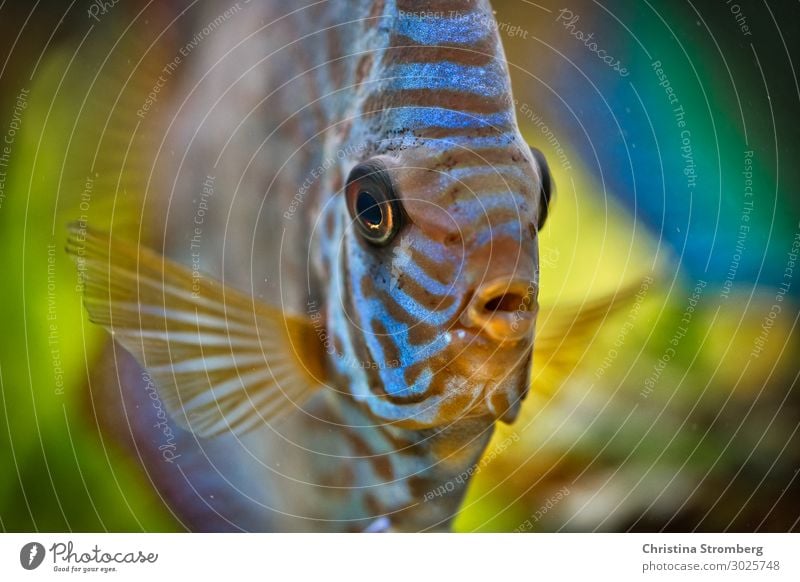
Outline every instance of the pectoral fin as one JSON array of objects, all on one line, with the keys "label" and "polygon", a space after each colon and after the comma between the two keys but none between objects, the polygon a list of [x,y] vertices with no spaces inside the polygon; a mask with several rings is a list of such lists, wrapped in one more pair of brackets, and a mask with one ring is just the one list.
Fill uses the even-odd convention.
[{"label": "pectoral fin", "polygon": [[258,302],[249,296],[192,271],[149,250],[110,238],[106,235],[71,227],[67,249],[76,261],[84,283],[84,303],[92,321],[105,327],[121,345],[131,352],[157,385],[166,409],[178,423],[201,437],[209,437],[230,431],[239,435],[279,418],[301,404],[323,384],[323,351],[309,319],[287,314]]},{"label": "pectoral fin", "polygon": [[537,332],[534,345],[533,364],[534,372],[532,378],[531,390],[549,395],[559,388],[564,381],[578,367],[588,351],[593,340],[606,320],[626,307],[631,307],[641,286],[639,281],[614,292],[599,297],[580,305],[558,305],[541,311],[538,320],[541,324]]}]

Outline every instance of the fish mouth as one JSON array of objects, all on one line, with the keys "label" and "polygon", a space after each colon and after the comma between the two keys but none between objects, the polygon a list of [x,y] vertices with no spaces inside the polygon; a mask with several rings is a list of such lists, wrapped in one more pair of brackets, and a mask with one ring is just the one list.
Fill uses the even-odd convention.
[{"label": "fish mouth", "polygon": [[502,277],[484,284],[471,297],[459,320],[460,325],[468,329],[476,329],[496,343],[502,345],[523,341],[531,335],[538,310],[536,287],[525,280]]}]

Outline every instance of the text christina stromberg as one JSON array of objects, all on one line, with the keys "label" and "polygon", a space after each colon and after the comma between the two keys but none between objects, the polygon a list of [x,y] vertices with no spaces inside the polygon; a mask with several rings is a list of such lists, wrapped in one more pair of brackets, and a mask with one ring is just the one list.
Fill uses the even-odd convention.
[{"label": "text christina stromberg", "polygon": [[743,546],[739,544],[724,546],[718,546],[707,544],[700,544],[699,546],[678,544],[670,545],[663,544],[659,545],[647,543],[642,546],[643,553],[648,554],[660,554],[664,553],[673,554],[677,553],[726,554],[754,554],[760,557],[763,555],[763,546]]}]

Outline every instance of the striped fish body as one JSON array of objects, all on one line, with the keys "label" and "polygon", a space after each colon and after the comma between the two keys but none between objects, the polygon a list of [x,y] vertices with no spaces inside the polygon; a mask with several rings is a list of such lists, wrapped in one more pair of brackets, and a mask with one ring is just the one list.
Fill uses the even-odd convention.
[{"label": "striped fish body", "polygon": [[[436,530],[450,528],[474,468],[499,418],[511,422],[528,387],[538,279],[537,223],[542,220],[542,169],[522,139],[513,112],[508,73],[489,2],[333,1],[319,3],[277,2],[248,5],[209,35],[191,57],[186,100],[176,108],[170,147],[179,154],[164,172],[167,195],[156,200],[155,220],[166,233],[163,254],[290,313],[310,318],[321,349],[327,387],[283,418],[250,432],[203,440],[171,424],[180,456],[166,464],[152,441],[153,412],[142,388],[148,377],[132,358],[119,351],[129,410],[139,405],[133,427],[154,481],[186,525],[196,529],[303,530]],[[369,241],[355,227],[371,210],[354,214],[363,193],[352,183],[377,175],[391,192],[398,226],[390,241]]]}]

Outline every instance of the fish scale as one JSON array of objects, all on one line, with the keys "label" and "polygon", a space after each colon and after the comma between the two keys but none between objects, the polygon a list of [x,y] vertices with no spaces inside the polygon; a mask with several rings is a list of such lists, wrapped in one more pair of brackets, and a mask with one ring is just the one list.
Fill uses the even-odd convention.
[{"label": "fish scale", "polygon": [[[297,531],[447,530],[458,510],[471,473],[500,418],[512,419],[528,386],[533,333],[504,342],[482,332],[513,312],[466,323],[483,288],[502,279],[515,286],[513,301],[534,300],[517,283],[537,280],[536,225],[542,176],[516,126],[505,59],[489,2],[333,1],[315,3],[275,2],[249,6],[206,41],[185,81],[197,90],[176,108],[170,147],[185,154],[168,167],[169,197],[156,221],[168,234],[164,255],[188,265],[188,243],[194,235],[198,176],[213,176],[214,191],[202,229],[200,264],[203,273],[281,310],[280,317],[266,308],[248,322],[245,296],[212,284],[203,291],[220,303],[235,301],[238,310],[206,314],[198,326],[215,324],[236,312],[236,341],[246,342],[283,317],[295,321],[319,313],[315,323],[285,337],[268,333],[270,349],[288,348],[303,368],[310,357],[325,379],[306,401],[295,361],[265,353],[267,369],[239,356],[214,353],[215,377],[225,377],[226,360],[237,372],[224,386],[224,410],[209,411],[218,391],[196,394],[203,380],[192,381],[193,399],[182,399],[182,378],[168,376],[170,367],[189,375],[204,359],[193,354],[179,363],[160,358],[154,370],[181,402],[175,430],[182,459],[170,468],[145,455],[152,477],[173,508],[195,529],[221,520],[235,529]],[[343,188],[353,167],[379,159],[404,211],[398,236],[385,247],[369,244],[355,233]],[[142,362],[132,338],[148,337],[151,342],[175,332],[158,328],[155,332],[133,329],[114,336]],[[136,401],[142,370],[127,358],[126,398]],[[186,300],[178,310],[163,312],[173,325],[187,325]],[[252,377],[260,380],[243,399],[237,400],[236,385]],[[292,406],[269,392],[271,377]],[[225,431],[225,410],[236,416],[236,425]],[[215,436],[207,441],[191,433],[197,428]],[[262,416],[248,408],[270,401]],[[194,330],[182,328],[183,350]],[[319,350],[324,334],[334,349]],[[111,311],[133,304],[129,301],[108,306]],[[298,386],[279,387],[287,377]],[[158,319],[159,304],[147,313]],[[191,486],[176,490],[176,479]]]}]

